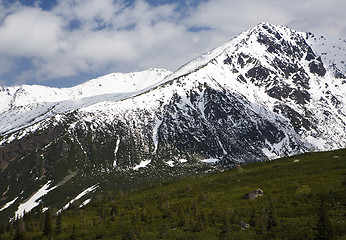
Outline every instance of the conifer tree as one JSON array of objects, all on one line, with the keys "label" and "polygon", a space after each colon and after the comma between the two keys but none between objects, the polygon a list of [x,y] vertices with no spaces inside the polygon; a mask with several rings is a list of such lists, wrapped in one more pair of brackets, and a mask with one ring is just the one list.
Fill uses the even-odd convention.
[{"label": "conifer tree", "polygon": [[39,222],[39,228],[41,231],[44,227],[45,221],[45,214],[43,214],[43,207],[41,203],[40,203],[38,207],[37,206],[37,211]]},{"label": "conifer tree", "polygon": [[46,236],[51,237],[53,232],[52,215],[50,210],[49,208],[46,212],[45,217],[44,226],[43,235]]},{"label": "conifer tree", "polygon": [[14,238],[14,240],[25,240],[26,238],[25,239],[25,235],[24,231],[23,231],[18,228],[17,227],[16,232]]},{"label": "conifer tree", "polygon": [[148,215],[146,206],[144,205],[141,210],[141,220],[142,222],[146,222],[148,219]]},{"label": "conifer tree", "polygon": [[61,234],[62,232],[62,215],[61,213],[57,216],[56,225],[56,234]]},{"label": "conifer tree", "polygon": [[118,208],[115,204],[115,206],[112,206],[110,213],[111,221],[115,221],[115,220],[117,216],[119,211],[118,212]]},{"label": "conifer tree", "polygon": [[167,239],[168,237],[168,227],[166,223],[164,221],[160,227],[159,226],[159,231],[158,235],[159,239]]},{"label": "conifer tree", "polygon": [[10,233],[11,234],[12,234],[14,230],[14,226],[12,222],[9,221],[7,224],[7,226],[6,231]]},{"label": "conifer tree", "polygon": [[178,209],[177,217],[179,221],[178,224],[179,228],[180,226],[181,228],[186,226],[187,225],[186,221],[186,217],[185,208],[183,205],[180,205]]},{"label": "conifer tree", "polygon": [[72,240],[77,240],[76,231],[76,227],[77,226],[73,225],[72,231],[69,239]]},{"label": "conifer tree", "polygon": [[6,226],[3,224],[1,224],[0,227],[0,240],[2,236],[6,231]]},{"label": "conifer tree", "polygon": [[250,219],[250,224],[252,227],[256,227],[256,222],[258,221],[257,219],[259,218],[259,214],[257,212],[255,208],[253,208],[252,211]]},{"label": "conifer tree", "polygon": [[163,218],[167,218],[171,216],[171,212],[170,205],[169,201],[165,201],[167,202],[163,203]]},{"label": "conifer tree", "polygon": [[20,219],[17,219],[16,224],[16,230],[14,238],[14,240],[25,240],[26,238],[24,222],[22,218],[18,218]]},{"label": "conifer tree", "polygon": [[32,212],[30,212],[26,213],[23,217],[23,218],[25,226],[27,232],[33,232],[35,229],[34,223],[33,214]]}]

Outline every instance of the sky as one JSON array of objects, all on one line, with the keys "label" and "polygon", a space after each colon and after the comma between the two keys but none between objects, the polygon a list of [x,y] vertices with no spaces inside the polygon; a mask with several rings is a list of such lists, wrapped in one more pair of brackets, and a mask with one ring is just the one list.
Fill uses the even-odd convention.
[{"label": "sky", "polygon": [[346,0],[340,0],[198,0],[134,0],[128,1],[114,0],[0,0],[0,86],[9,86],[25,84],[36,84],[57,87],[71,87],[96,77],[115,72],[132,72],[145,70],[151,68],[162,68],[174,71],[182,65],[208,51],[219,46],[244,31],[262,22],[287,26],[293,29],[336,38],[346,39]]}]

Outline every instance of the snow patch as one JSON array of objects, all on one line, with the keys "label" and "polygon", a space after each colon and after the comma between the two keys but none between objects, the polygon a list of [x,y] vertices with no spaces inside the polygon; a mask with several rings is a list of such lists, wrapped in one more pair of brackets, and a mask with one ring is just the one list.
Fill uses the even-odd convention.
[{"label": "snow patch", "polygon": [[3,206],[0,210],[0,212],[4,210],[13,204],[18,198],[17,196],[16,198],[11,201],[10,201]]},{"label": "snow patch", "polygon": [[212,158],[210,159],[208,159],[200,160],[204,163],[211,164],[215,164],[219,162],[221,160]]},{"label": "snow patch", "polygon": [[224,149],[223,145],[217,136],[217,140],[219,144],[219,145],[223,151],[223,154],[226,155],[227,155],[227,151]]},{"label": "snow patch", "polygon": [[267,148],[263,148],[262,151],[264,154],[265,155],[269,158],[267,159],[273,159],[278,158],[278,155],[274,153]]},{"label": "snow patch", "polygon": [[319,150],[323,150],[326,142],[325,140],[316,138],[311,136],[307,136],[309,137],[306,137],[306,140],[311,144],[318,148]]},{"label": "snow patch", "polygon": [[138,169],[146,167],[151,161],[152,160],[144,160],[140,162],[141,163],[137,165],[132,169],[134,170],[138,170]]},{"label": "snow patch", "polygon": [[75,198],[68,202],[62,209],[57,212],[58,213],[62,212],[61,211],[66,209],[72,204],[76,201],[78,200],[87,194],[91,192],[93,192],[100,186],[97,184],[94,185],[86,189],[75,197]]},{"label": "snow patch", "polygon": [[155,147],[153,152],[155,153],[157,151],[158,145],[158,130],[163,121],[159,119],[158,118],[155,122],[154,126],[153,127],[153,139],[154,145]]},{"label": "snow patch", "polygon": [[171,160],[164,163],[171,167],[174,167],[174,162],[175,161]]},{"label": "snow patch", "polygon": [[116,155],[118,151],[120,142],[120,138],[118,139],[117,139],[115,148],[114,153],[114,158],[113,167],[116,167],[117,166]]},{"label": "snow patch", "polygon": [[49,188],[52,181],[50,180],[43,186],[29,199],[24,203],[19,206],[17,211],[15,213],[15,217],[22,217],[24,213],[24,212],[28,212],[32,210],[34,207],[38,206],[41,202],[40,198],[41,198],[48,193],[56,188],[58,186],[55,186],[51,188]]},{"label": "snow patch", "polygon": [[86,200],[78,207],[80,208],[86,205],[91,202],[91,198]]}]

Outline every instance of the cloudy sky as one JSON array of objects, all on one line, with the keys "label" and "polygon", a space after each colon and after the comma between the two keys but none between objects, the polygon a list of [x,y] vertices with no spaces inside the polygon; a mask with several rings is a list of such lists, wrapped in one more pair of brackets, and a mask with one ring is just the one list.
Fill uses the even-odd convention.
[{"label": "cloudy sky", "polygon": [[188,61],[224,43],[241,32],[263,22],[287,26],[296,30],[312,32],[316,34],[346,39],[346,0],[340,0],[199,0],[133,0],[129,1],[115,0],[0,0],[0,85],[40,84],[49,86],[66,87],[75,85],[98,76],[113,72],[129,72],[145,70],[151,67],[164,68],[173,71]]}]

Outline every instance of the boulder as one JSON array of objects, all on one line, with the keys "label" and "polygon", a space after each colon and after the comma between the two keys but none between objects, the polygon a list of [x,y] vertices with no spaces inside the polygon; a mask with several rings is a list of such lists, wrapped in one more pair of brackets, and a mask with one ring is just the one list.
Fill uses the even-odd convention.
[{"label": "boulder", "polygon": [[263,189],[262,191],[259,187],[257,190],[252,191],[246,195],[246,198],[249,199],[254,199],[263,195],[264,194]]},{"label": "boulder", "polygon": [[249,227],[251,226],[243,221],[241,221],[240,220],[239,225],[243,231],[244,230],[251,228]]}]

